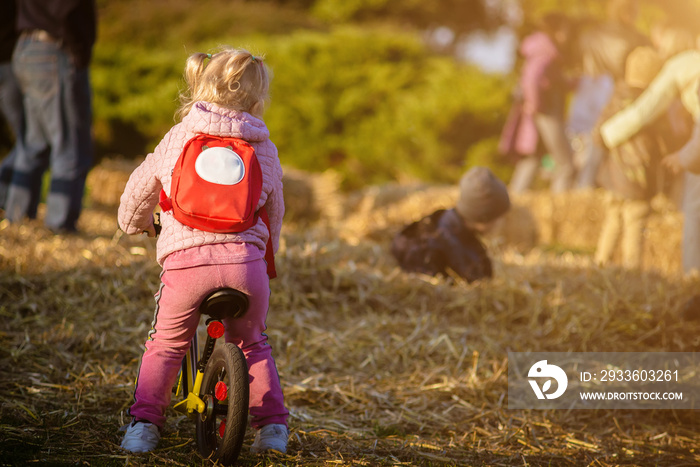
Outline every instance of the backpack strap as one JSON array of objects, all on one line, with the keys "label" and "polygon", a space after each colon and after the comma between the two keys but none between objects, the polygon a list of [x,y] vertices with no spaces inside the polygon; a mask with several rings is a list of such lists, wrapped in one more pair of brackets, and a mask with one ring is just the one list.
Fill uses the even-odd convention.
[{"label": "backpack strap", "polygon": [[269,218],[265,205],[259,211],[259,215],[268,229],[269,235],[268,240],[266,246],[265,257],[264,257],[267,264],[267,272],[270,279],[273,279],[277,276],[275,264],[274,255],[272,244],[272,238]]},{"label": "backpack strap", "polygon": [[168,197],[165,193],[163,189],[162,189],[159,195],[159,205],[162,211],[169,211],[173,209],[172,199]]}]

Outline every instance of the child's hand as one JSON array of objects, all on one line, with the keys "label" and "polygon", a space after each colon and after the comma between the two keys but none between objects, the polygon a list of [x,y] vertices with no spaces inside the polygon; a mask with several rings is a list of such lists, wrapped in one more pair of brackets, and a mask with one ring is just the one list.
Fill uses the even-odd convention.
[{"label": "child's hand", "polygon": [[148,237],[152,237],[150,238],[156,237],[159,232],[155,224],[156,224],[154,216],[152,216],[151,221],[152,221],[150,227],[143,231],[143,233],[146,233]]},{"label": "child's hand", "polygon": [[146,233],[148,237],[156,237],[156,230],[153,224],[148,229],[144,230],[143,234],[144,233]]}]

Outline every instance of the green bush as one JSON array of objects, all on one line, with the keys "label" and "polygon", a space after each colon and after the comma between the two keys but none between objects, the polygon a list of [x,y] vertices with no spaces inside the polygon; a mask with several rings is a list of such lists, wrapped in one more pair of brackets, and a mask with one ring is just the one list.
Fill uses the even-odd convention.
[{"label": "green bush", "polygon": [[392,31],[341,29],[328,34],[299,33],[280,41],[269,41],[269,61],[275,72],[272,91],[273,101],[266,118],[283,160],[303,169],[320,171],[332,166],[343,174],[348,185],[353,186],[405,178],[447,182],[456,180],[465,165],[465,156],[471,146],[487,136],[497,134],[500,129],[510,90],[500,78],[486,76],[474,68],[457,64],[451,59],[430,54],[417,37]]},{"label": "green bush", "polygon": [[116,153],[131,157],[141,155],[152,149],[155,144],[174,122],[173,117],[177,104],[179,90],[183,83],[182,72],[186,56],[184,51],[179,54],[169,53],[159,49],[145,49],[141,47],[113,44],[104,44],[96,48],[91,73],[94,99],[95,134],[98,147],[102,153]]},{"label": "green bush", "polygon": [[[271,91],[272,101],[265,118],[284,164],[311,171],[333,168],[342,174],[348,187],[399,179],[416,179],[447,182],[456,180],[466,165],[470,146],[498,132],[506,109],[510,89],[501,78],[484,75],[476,69],[456,63],[451,58],[431,55],[417,36],[390,30],[342,28],[329,33],[302,31],[283,36],[221,38],[215,42],[202,43],[197,50],[208,51],[223,43],[246,47],[255,53],[264,54],[274,74]],[[132,47],[102,45],[96,53],[93,75],[98,138],[105,151],[140,154],[151,149],[173,123],[182,71],[187,54],[184,50],[172,52]]]}]

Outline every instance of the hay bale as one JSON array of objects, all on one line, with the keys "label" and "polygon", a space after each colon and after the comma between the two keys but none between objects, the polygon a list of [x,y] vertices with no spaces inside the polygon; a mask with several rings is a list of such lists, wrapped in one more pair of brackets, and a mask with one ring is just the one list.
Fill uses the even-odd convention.
[{"label": "hay bale", "polygon": [[286,211],[285,220],[305,223],[316,222],[321,220],[332,221],[340,219],[344,211],[344,201],[340,191],[340,177],[336,172],[329,170],[319,174],[311,173],[292,168],[285,167],[283,179],[285,207]]},{"label": "hay bale", "polygon": [[338,235],[351,244],[357,244],[365,238],[376,240],[389,240],[402,227],[423,217],[439,209],[450,208],[454,206],[457,197],[458,189],[454,186],[408,185],[395,184],[389,184],[380,186],[373,186],[356,193],[348,203],[348,211],[342,221],[338,225]]},{"label": "hay bale", "polygon": [[314,197],[311,179],[310,175],[297,170],[285,169],[283,178],[285,209],[285,220],[300,221],[300,220],[311,221],[317,221],[319,214],[316,205],[317,200]]},{"label": "hay bale", "polygon": [[605,213],[604,204],[605,192],[601,190],[578,190],[554,195],[548,191],[532,191],[511,196],[515,204],[528,206],[535,219],[540,231],[540,241],[546,244],[559,244],[578,249],[587,249],[594,248]]},{"label": "hay bale", "polygon": [[117,158],[113,159],[104,159],[89,172],[86,182],[87,191],[91,200],[99,204],[107,206],[118,206],[120,197],[123,192],[129,177],[133,170],[140,164],[141,160],[132,160]]},{"label": "hay bale", "polygon": [[[559,248],[591,252],[595,251],[605,215],[607,191],[600,190],[581,190],[553,195],[548,191],[533,191],[512,196],[514,204],[528,207],[540,232],[539,242],[544,245],[553,245]],[[649,219],[645,233],[644,256],[645,268],[651,268],[666,272],[680,271],[680,256],[682,232],[682,214],[677,211],[673,202],[660,195],[652,200],[653,211]]]},{"label": "hay bale", "polygon": [[509,246],[521,253],[527,252],[538,245],[539,237],[539,227],[538,222],[532,212],[531,208],[527,205],[512,201],[511,207],[505,215],[496,221],[493,227],[486,235],[487,241],[503,246]]}]

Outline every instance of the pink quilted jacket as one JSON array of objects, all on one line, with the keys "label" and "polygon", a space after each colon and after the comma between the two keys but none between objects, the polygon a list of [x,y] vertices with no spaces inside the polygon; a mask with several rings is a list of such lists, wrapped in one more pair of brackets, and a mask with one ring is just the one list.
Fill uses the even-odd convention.
[{"label": "pink quilted jacket", "polygon": [[[131,175],[121,197],[118,213],[119,227],[128,234],[139,234],[152,225],[152,213],[158,203],[161,187],[169,195],[173,168],[186,142],[197,134],[204,133],[219,136],[231,136],[240,138],[250,143],[255,150],[263,172],[263,188],[258,208],[265,205],[269,215],[273,249],[277,252],[284,209],[282,178],[282,170],[275,145],[269,140],[269,132],[263,121],[248,114],[225,109],[206,102],[197,102],[187,116],[167,133],[155,149]],[[269,233],[262,220],[246,231],[234,234],[209,233],[188,227],[175,220],[171,212],[163,212],[161,216],[162,230],[157,242],[157,260],[161,266],[167,256],[176,251],[202,245],[231,242],[243,242],[255,245],[264,253]]]}]

